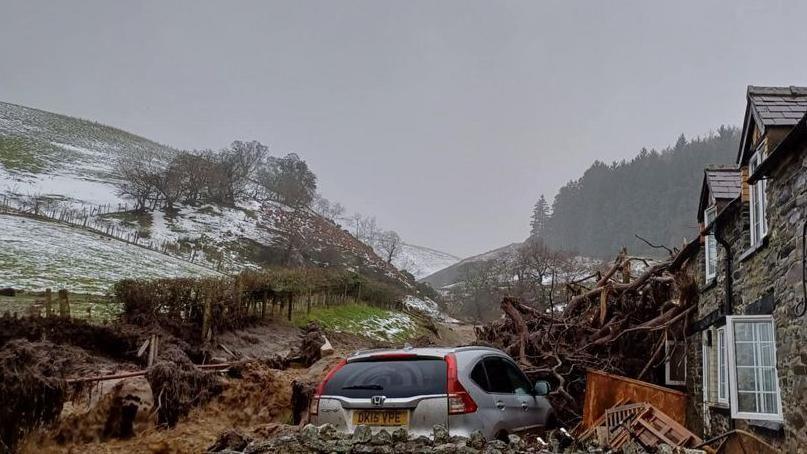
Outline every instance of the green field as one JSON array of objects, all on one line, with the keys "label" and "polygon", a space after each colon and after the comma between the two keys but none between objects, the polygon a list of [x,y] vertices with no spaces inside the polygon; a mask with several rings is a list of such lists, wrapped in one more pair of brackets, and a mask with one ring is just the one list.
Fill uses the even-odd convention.
[{"label": "green field", "polygon": [[368,305],[353,303],[329,307],[316,307],[311,309],[310,313],[300,313],[293,316],[293,323],[298,326],[304,326],[310,321],[316,321],[324,328],[332,331],[356,334],[383,341],[403,342],[419,335],[424,334],[425,330],[411,317],[403,313],[391,311]]}]

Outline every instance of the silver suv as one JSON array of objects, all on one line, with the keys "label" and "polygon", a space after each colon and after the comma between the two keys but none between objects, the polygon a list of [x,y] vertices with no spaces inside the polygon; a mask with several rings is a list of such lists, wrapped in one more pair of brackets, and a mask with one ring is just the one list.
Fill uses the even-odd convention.
[{"label": "silver suv", "polygon": [[543,380],[532,384],[509,356],[497,349],[473,346],[453,348],[408,348],[397,350],[374,350],[357,352],[335,366],[316,389],[310,408],[310,418],[313,424],[330,423],[343,432],[351,432],[359,425],[368,425],[375,431],[385,428],[390,431],[402,426],[414,435],[430,435],[434,425],[441,424],[448,428],[450,435],[466,436],[478,429],[488,438],[503,438],[509,434],[549,426],[554,420],[554,411],[545,396],[549,393],[549,384]]}]

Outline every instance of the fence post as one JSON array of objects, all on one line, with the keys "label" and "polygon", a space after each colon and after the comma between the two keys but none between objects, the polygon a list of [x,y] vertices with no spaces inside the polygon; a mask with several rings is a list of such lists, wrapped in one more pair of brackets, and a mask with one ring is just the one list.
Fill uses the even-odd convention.
[{"label": "fence post", "polygon": [[70,318],[70,309],[68,296],[68,292],[65,288],[58,291],[59,305],[59,309],[60,317],[66,318]]},{"label": "fence post", "polygon": [[208,340],[209,332],[211,328],[212,320],[212,299],[209,295],[205,295],[203,314],[202,333],[202,340],[204,344]]},{"label": "fence post", "polygon": [[52,292],[50,288],[45,289],[45,300],[46,316],[51,318],[52,314]]}]

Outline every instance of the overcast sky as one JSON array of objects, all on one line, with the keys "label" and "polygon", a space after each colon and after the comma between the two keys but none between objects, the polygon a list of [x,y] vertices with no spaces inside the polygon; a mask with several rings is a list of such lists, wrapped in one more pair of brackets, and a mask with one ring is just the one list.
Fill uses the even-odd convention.
[{"label": "overcast sky", "polygon": [[375,215],[382,226],[397,230],[406,241],[466,256],[526,238],[531,207],[541,192],[551,198],[565,181],[578,177],[596,159],[608,161],[634,156],[642,146],[664,147],[682,133],[692,137],[742,120],[746,84],[807,85],[807,2],[751,1],[636,2],[514,1],[232,1],[0,1],[0,100],[100,121],[179,148],[221,148],[236,139],[256,139],[270,146],[274,154],[299,153],[318,175],[322,193],[352,210]]}]

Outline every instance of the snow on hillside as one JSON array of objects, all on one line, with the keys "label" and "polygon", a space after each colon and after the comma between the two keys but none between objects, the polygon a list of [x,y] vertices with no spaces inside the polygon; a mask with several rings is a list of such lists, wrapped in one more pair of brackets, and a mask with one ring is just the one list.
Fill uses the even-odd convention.
[{"label": "snow on hillside", "polygon": [[398,269],[407,271],[413,275],[416,279],[420,279],[452,265],[460,261],[460,258],[447,253],[424,247],[403,243],[399,254],[393,261],[393,265]]},{"label": "snow on hillside", "polygon": [[192,277],[219,274],[212,270],[142,248],[68,226],[11,215],[0,215],[0,273],[0,287],[11,287],[29,290],[58,289],[65,288],[74,292],[102,294],[107,292],[115,281],[127,278]]},{"label": "snow on hillside", "polygon": [[[115,128],[92,122],[16,105],[0,102],[0,202],[7,198],[12,208],[34,213],[32,206],[46,203],[45,212],[51,214],[69,210],[74,214],[71,219],[82,219],[81,224],[106,232],[106,226],[115,226],[115,236],[128,239],[138,236],[141,243],[183,257],[193,257],[195,262],[207,260],[208,265],[228,272],[258,267],[257,259],[276,266],[284,254],[294,253],[297,264],[331,265],[335,261],[360,266],[401,282],[407,281],[399,272],[379,258],[374,252],[338,227],[307,210],[297,210],[270,202],[261,207],[256,203],[231,207],[177,205],[177,211],[168,215],[161,210],[140,214],[124,212],[127,201],[117,196],[114,166],[120,157],[151,156],[165,162],[178,151]],[[306,244],[295,245],[293,252],[287,245],[298,241]],[[85,213],[90,213],[88,222],[84,223]]]},{"label": "snow on hillside", "polygon": [[421,313],[436,320],[451,323],[458,323],[457,320],[448,316],[440,310],[436,302],[426,297],[421,298],[409,295],[405,297],[402,302],[404,306],[410,309]]}]

